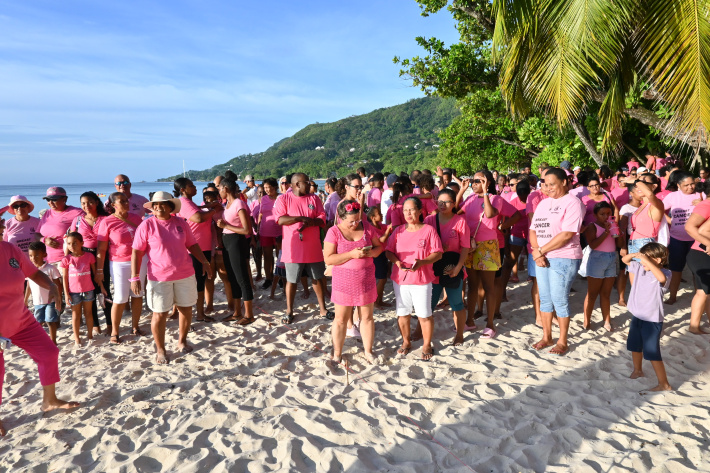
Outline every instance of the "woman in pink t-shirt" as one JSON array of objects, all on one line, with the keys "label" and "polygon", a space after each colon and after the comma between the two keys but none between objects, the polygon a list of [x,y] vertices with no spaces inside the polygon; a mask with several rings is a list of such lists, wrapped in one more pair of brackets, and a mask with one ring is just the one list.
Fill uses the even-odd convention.
[{"label": "woman in pink t-shirt", "polygon": [[[584,206],[578,198],[568,194],[567,177],[564,171],[558,168],[550,168],[545,175],[545,186],[548,197],[539,203],[531,221],[529,236],[532,251],[529,256],[536,264],[535,270],[540,299],[540,307],[543,330],[543,338],[532,346],[538,351],[554,345],[550,353],[557,355],[564,355],[568,352],[567,336],[569,328],[569,293],[580,266],[582,254],[579,238],[579,233],[585,213]],[[557,313],[560,335],[556,345],[552,338],[552,325],[553,312]]]},{"label": "woman in pink t-shirt", "polygon": [[432,265],[442,257],[443,251],[441,241],[434,228],[423,223],[421,201],[412,195],[403,202],[403,211],[406,224],[397,227],[388,241],[386,257],[392,262],[392,278],[396,300],[399,329],[403,339],[402,347],[397,351],[401,355],[406,355],[411,349],[411,331],[410,322],[412,312],[416,313],[422,332],[423,339],[422,360],[429,360],[433,355],[433,348],[431,344],[434,328],[431,305],[432,285],[435,279]]},{"label": "woman in pink t-shirt", "polygon": [[700,326],[703,314],[710,313],[710,275],[710,199],[706,199],[696,205],[686,223],[685,228],[689,236],[695,240],[688,255],[687,263],[694,276],[696,290],[691,305],[691,311],[689,331],[695,334],[710,334]]},{"label": "woman in pink t-shirt", "polygon": [[[91,191],[87,191],[80,196],[80,203],[85,215],[78,217],[72,221],[70,231],[77,232],[82,235],[84,251],[90,253],[96,258],[98,247],[98,229],[101,221],[109,215],[97,194]],[[101,293],[101,285],[95,280],[103,278],[102,283],[104,288],[108,288],[110,283],[110,275],[107,279],[110,270],[108,263],[101,267],[95,266],[96,271],[93,277],[95,282],[94,291],[97,296]],[[100,323],[98,317],[98,309],[96,299],[92,300],[92,317],[94,334],[97,335],[101,333]],[[103,310],[107,325],[111,325],[111,316],[112,302],[106,302]]]},{"label": "woman in pink t-shirt", "polygon": [[157,353],[156,364],[165,364],[169,361],[165,346],[165,329],[168,315],[176,305],[179,315],[178,352],[189,353],[193,348],[186,343],[192,317],[192,307],[197,301],[197,287],[194,268],[189,254],[194,255],[201,264],[200,270],[212,279],[212,269],[185,219],[170,214],[179,214],[181,207],[181,201],[163,190],[153,194],[151,201],[144,204],[144,208],[152,211],[153,217],[143,221],[136,231],[132,246],[131,263],[131,288],[134,293],[141,293],[142,287],[139,271],[144,259],[148,260],[146,293],[148,297],[148,304],[153,313],[151,328]]},{"label": "woman in pink t-shirt", "polygon": [[[340,197],[340,203],[344,200],[352,200],[357,201],[360,205],[360,219],[362,220],[365,204],[365,194],[363,191],[363,187],[362,180],[359,175],[352,173],[340,179],[336,185],[336,191]],[[339,223],[339,215],[337,211],[339,204],[336,207],[335,220],[335,224]]]},{"label": "woman in pink t-shirt", "polygon": [[7,212],[15,216],[7,220],[5,224],[5,231],[2,239],[19,247],[23,253],[28,254],[28,250],[29,244],[40,239],[39,227],[40,221],[37,217],[33,217],[29,215],[34,209],[34,205],[25,197],[21,195],[16,195],[11,197]]},{"label": "woman in pink t-shirt", "polygon": [[[217,226],[223,230],[222,238],[224,245],[224,259],[232,290],[232,295],[234,303],[234,314],[224,319],[226,321],[235,321],[240,325],[247,325],[255,322],[252,303],[254,297],[251,282],[251,272],[249,262],[249,238],[252,234],[251,219],[248,207],[238,198],[239,188],[235,181],[228,179],[223,179],[218,187],[221,198],[226,199],[227,203],[222,219],[217,221]],[[245,315],[242,315],[242,302],[244,302]]]},{"label": "woman in pink t-shirt", "polygon": [[517,271],[517,266],[519,257],[527,243],[529,227],[529,222],[526,216],[527,199],[531,192],[530,183],[525,179],[520,180],[511,178],[511,186],[514,182],[514,191],[510,195],[509,202],[518,212],[522,216],[510,229],[508,251],[503,265],[502,274],[502,287],[506,288],[509,281],[515,283],[519,282]]},{"label": "woman in pink t-shirt", "polygon": [[277,240],[281,238],[281,227],[277,222],[273,214],[273,210],[278,194],[278,185],[275,178],[268,178],[263,181],[264,195],[260,200],[259,213],[253,215],[256,219],[258,237],[260,241],[262,249],[264,261],[264,274],[266,279],[261,287],[263,289],[268,289],[271,285],[273,281],[274,267],[274,249],[278,250]]},{"label": "woman in pink t-shirt", "polygon": [[[190,179],[183,177],[175,180],[173,195],[179,198],[181,203],[180,210],[177,215],[185,220],[190,228],[203,254],[212,263],[212,218],[218,210],[222,209],[221,204],[215,203],[198,207],[192,200],[197,193],[197,188]],[[191,259],[194,267],[198,294],[196,308],[197,322],[215,322],[214,318],[205,315],[205,307],[204,309],[206,276],[202,270],[202,263],[192,254]]]},{"label": "woman in pink t-shirt", "polygon": [[602,189],[601,185],[601,181],[599,177],[595,175],[589,178],[587,186],[589,193],[581,198],[582,203],[585,205],[586,210],[582,229],[580,233],[584,234],[586,227],[593,224],[596,220],[594,212],[595,205],[599,202],[606,201],[613,207],[612,215],[618,223],[618,209],[613,198],[610,193]]},{"label": "woman in pink t-shirt", "polygon": [[373,317],[374,303],[377,298],[374,258],[380,255],[384,249],[375,230],[369,223],[360,219],[361,209],[359,202],[348,198],[339,203],[337,210],[339,219],[339,223],[328,230],[324,241],[323,254],[325,263],[332,266],[332,285],[331,300],[335,306],[335,316],[331,329],[333,347],[332,360],[337,363],[341,362],[343,348],[348,322],[353,316],[354,308],[358,308],[360,321],[358,329],[362,337],[366,360],[371,364],[376,361],[372,351],[375,327]]},{"label": "woman in pink t-shirt", "polygon": [[[113,304],[111,308],[111,321],[108,325],[107,332],[111,334],[110,343],[119,344],[119,328],[125,306],[130,300],[131,306],[133,335],[139,336],[144,335],[138,326],[142,310],[143,292],[132,293],[130,280],[131,276],[131,254],[135,231],[142,221],[141,217],[136,214],[129,212],[130,206],[128,199],[121,191],[110,194],[108,209],[112,214],[100,221],[97,231],[98,246],[96,268],[105,268],[105,260],[109,261],[110,278],[113,283]],[[147,259],[142,265],[140,273],[141,280],[145,280],[147,272]],[[97,283],[104,280],[104,275],[98,272],[95,279]]]},{"label": "woman in pink t-shirt", "polygon": [[681,280],[682,272],[685,267],[688,254],[695,240],[685,231],[685,224],[695,208],[703,199],[703,194],[695,191],[696,185],[694,176],[688,172],[679,170],[672,173],[669,179],[668,190],[673,191],[663,199],[663,203],[666,215],[670,218],[670,240],[668,245],[669,255],[669,268],[672,274],[669,290],[669,297],[666,301],[667,304],[675,304]]},{"label": "woman in pink t-shirt", "polygon": [[457,197],[457,203],[461,201],[464,193],[470,185],[473,192],[462,205],[458,213],[464,214],[471,233],[472,243],[465,266],[468,270],[468,314],[466,326],[475,326],[476,310],[479,283],[483,287],[487,313],[487,325],[483,332],[484,338],[494,338],[496,334],[494,320],[496,306],[495,277],[496,273],[501,267],[501,255],[498,234],[498,227],[501,222],[501,210],[504,204],[504,199],[495,194],[495,183],[490,172],[485,170],[477,172],[472,180],[465,179]]}]

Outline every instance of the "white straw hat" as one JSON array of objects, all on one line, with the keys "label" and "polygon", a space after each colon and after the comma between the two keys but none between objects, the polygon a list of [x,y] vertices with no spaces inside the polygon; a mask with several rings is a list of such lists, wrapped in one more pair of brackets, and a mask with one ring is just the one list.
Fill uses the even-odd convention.
[{"label": "white straw hat", "polygon": [[174,207],[173,213],[178,213],[181,208],[181,203],[180,199],[173,197],[170,193],[163,191],[159,191],[154,193],[150,201],[143,205],[145,209],[152,210],[152,204],[156,202],[166,202],[168,201],[173,203]]}]

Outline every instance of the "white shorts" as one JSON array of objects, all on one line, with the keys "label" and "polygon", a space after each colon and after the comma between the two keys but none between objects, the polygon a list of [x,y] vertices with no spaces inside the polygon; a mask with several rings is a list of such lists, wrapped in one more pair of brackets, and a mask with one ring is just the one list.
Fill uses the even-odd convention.
[{"label": "white shorts", "polygon": [[432,284],[420,285],[400,285],[393,282],[394,291],[396,299],[396,312],[398,317],[411,315],[413,313],[420,318],[427,318],[432,316],[431,302],[432,294]]},{"label": "white shorts", "polygon": [[172,310],[173,305],[180,307],[191,307],[196,305],[198,296],[196,276],[192,275],[186,278],[174,281],[156,281],[148,280],[147,285],[147,302],[149,307],[153,312],[160,313],[168,312]]},{"label": "white shorts", "polygon": [[128,303],[129,296],[134,297],[143,297],[145,293],[144,287],[147,274],[147,258],[144,256],[141,266],[140,273],[142,293],[138,295],[132,293],[131,288],[131,283],[128,281],[131,277],[131,261],[121,262],[110,261],[110,266],[111,280],[114,286],[113,295],[113,303],[120,304]]}]

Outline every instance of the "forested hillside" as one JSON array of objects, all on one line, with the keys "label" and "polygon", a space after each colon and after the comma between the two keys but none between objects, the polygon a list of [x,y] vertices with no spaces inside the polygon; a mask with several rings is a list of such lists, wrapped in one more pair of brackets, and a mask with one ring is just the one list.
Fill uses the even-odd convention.
[{"label": "forested hillside", "polygon": [[[280,176],[291,172],[302,171],[314,178],[327,177],[333,174],[341,176],[363,165],[368,171],[410,171],[417,167],[434,167],[435,157],[441,143],[439,135],[460,113],[455,100],[434,97],[411,100],[404,104],[376,110],[367,114],[347,118],[331,123],[315,123],[304,128],[291,137],[281,140],[262,153],[241,155],[226,162],[201,171],[189,170],[189,176],[194,180],[209,181],[229,169],[240,175],[254,174],[257,179]],[[162,180],[173,180],[177,175]]]}]

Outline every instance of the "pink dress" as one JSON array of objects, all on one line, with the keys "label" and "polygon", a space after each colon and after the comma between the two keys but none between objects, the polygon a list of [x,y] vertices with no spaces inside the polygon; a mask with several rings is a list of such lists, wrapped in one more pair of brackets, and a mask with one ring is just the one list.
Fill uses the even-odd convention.
[{"label": "pink dress", "polygon": [[[352,259],[344,264],[332,267],[332,282],[331,301],[337,305],[353,307],[362,306],[374,303],[377,298],[377,291],[373,258],[365,258],[361,259]],[[346,253],[354,249],[372,245],[372,240],[377,237],[377,232],[369,223],[363,222],[364,230],[362,239],[358,241],[348,241],[337,226],[330,227],[324,240],[335,245],[337,254]]]}]

